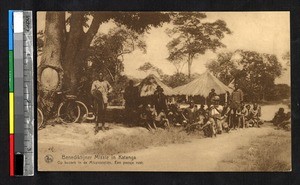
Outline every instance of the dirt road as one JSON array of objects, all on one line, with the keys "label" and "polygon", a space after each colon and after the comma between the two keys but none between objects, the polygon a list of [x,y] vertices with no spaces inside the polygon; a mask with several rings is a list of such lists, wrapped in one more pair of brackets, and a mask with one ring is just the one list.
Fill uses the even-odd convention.
[{"label": "dirt road", "polygon": [[148,171],[146,170],[156,169],[160,169],[160,171],[216,171],[217,163],[223,159],[223,157],[235,151],[238,147],[243,146],[249,144],[250,139],[259,136],[266,135],[275,129],[271,127],[264,127],[262,128],[252,128],[236,130],[233,131],[229,134],[225,134],[219,135],[215,138],[196,139],[189,143],[169,145],[165,147],[156,147],[125,154],[131,156],[139,156],[138,160],[144,161],[144,165],[139,168]]},{"label": "dirt road", "polygon": [[[234,151],[239,147],[248,145],[251,139],[260,136],[266,135],[274,130],[274,128],[269,126],[264,126],[261,128],[252,128],[236,130],[231,131],[229,134],[225,133],[214,138],[210,138],[194,139],[188,143],[180,144],[174,144],[158,147],[152,147],[145,149],[124,154],[116,155],[116,160],[122,163],[129,160],[118,160],[120,156],[128,157],[131,156],[137,158],[132,161],[135,162],[142,162],[142,165],[108,165],[110,166],[89,165],[85,170],[92,171],[96,170],[115,171],[160,171],[215,171],[218,163],[220,161],[226,156]],[[60,160],[62,155],[75,155],[80,154],[84,147],[78,142],[68,146],[66,145],[60,145],[58,140],[55,145],[52,141],[47,141],[43,140],[39,144],[39,166],[42,170],[45,166],[49,170],[56,170],[58,166],[55,163],[51,164],[44,163],[43,157],[48,154],[52,154],[56,160]],[[82,170],[82,166],[74,164],[70,165],[61,165],[59,170],[71,170],[73,171]],[[48,151],[53,147],[56,151],[54,152]],[[67,161],[72,162],[72,160],[68,160]]]}]

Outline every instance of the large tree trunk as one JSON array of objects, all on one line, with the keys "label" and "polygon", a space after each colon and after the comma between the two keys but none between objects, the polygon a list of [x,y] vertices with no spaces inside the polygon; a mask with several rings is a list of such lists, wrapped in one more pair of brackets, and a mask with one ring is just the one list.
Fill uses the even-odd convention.
[{"label": "large tree trunk", "polygon": [[82,12],[72,12],[72,14],[70,18],[70,29],[68,34],[68,38],[66,42],[66,46],[64,52],[62,65],[64,70],[64,78],[63,85],[64,89],[70,90],[72,93],[76,90],[75,89],[77,82],[76,73],[78,73],[78,65],[76,57],[80,47],[80,42],[81,44],[83,40],[84,30],[83,32],[84,17],[84,13]]},{"label": "large tree trunk", "polygon": [[52,11],[46,13],[45,37],[42,57],[41,62],[37,69],[39,86],[42,91],[46,92],[53,91],[57,91],[61,89],[63,76],[63,72],[61,64],[62,58],[62,42],[64,37],[65,17],[65,12],[50,12]]},{"label": "large tree trunk", "polygon": [[83,29],[83,25],[85,24],[84,12],[75,12],[71,14],[70,25],[70,30],[68,34],[69,35],[67,41],[65,51],[63,58],[64,59],[62,63],[65,74],[64,83],[64,88],[69,90],[73,93],[77,92],[76,91],[76,87],[78,86],[77,81],[78,83],[80,75],[81,68],[82,70],[82,65],[85,65],[86,55],[87,57],[88,50],[93,39],[99,28],[100,22],[101,22],[98,15],[95,15],[93,20],[86,34]]}]

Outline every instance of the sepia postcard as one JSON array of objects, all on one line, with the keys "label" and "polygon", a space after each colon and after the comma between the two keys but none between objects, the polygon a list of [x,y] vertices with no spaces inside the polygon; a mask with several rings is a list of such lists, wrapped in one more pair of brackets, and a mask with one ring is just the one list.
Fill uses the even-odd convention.
[{"label": "sepia postcard", "polygon": [[290,59],[290,11],[230,12],[162,12],[88,11],[39,11],[37,15],[37,83],[38,171],[135,171],[216,172],[236,171],[243,172],[266,172],[291,171],[291,98]]}]

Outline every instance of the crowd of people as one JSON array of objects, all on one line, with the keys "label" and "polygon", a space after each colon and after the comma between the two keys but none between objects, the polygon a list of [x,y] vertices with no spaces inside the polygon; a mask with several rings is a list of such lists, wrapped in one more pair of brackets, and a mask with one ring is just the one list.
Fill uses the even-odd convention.
[{"label": "crowd of people", "polygon": [[[125,105],[125,121],[129,124],[137,123],[145,127],[150,130],[154,130],[160,127],[168,130],[171,127],[182,127],[188,132],[192,131],[196,129],[203,131],[205,136],[209,137],[213,137],[223,133],[242,128],[255,127],[259,127],[264,123],[261,119],[261,108],[257,103],[245,104],[243,92],[235,83],[235,88],[231,94],[227,93],[225,97],[225,104],[222,100],[222,106],[220,103],[220,97],[213,88],[206,98],[206,104],[197,105],[192,101],[190,101],[188,107],[183,108],[181,103],[167,101],[167,98],[164,93],[164,89],[160,86],[156,84],[155,88],[151,87],[154,90],[152,94],[147,96],[140,96],[140,89],[134,85],[133,81],[129,81],[129,84],[126,88],[124,93]],[[96,125],[95,129],[98,133],[100,123],[102,122],[102,130],[104,129],[105,123],[105,114],[108,101],[107,98],[107,94],[112,91],[112,87],[107,81],[103,80],[103,75],[101,72],[98,79],[92,83],[91,93],[94,98],[94,112],[96,116]],[[280,108],[272,120],[273,124],[278,128],[285,128],[290,122],[290,112],[285,113],[283,108]]]},{"label": "crowd of people", "polygon": [[212,137],[222,133],[241,128],[258,127],[264,122],[260,119],[261,113],[260,106],[256,103],[245,105],[243,101],[243,92],[236,86],[235,90],[227,97],[224,105],[220,105],[220,97],[216,93],[214,89],[212,89],[207,98],[207,104],[198,106],[192,101],[189,102],[189,106],[185,108],[180,107],[180,103],[170,103],[168,102],[163,89],[158,85],[153,95],[145,97],[139,97],[138,89],[133,87],[133,82],[130,80],[129,85],[125,90],[124,98],[126,103],[125,107],[128,123],[138,123],[150,130],[154,130],[158,127],[167,129],[172,126],[177,127],[182,127],[188,131],[194,130],[196,128],[203,131],[206,137]]}]

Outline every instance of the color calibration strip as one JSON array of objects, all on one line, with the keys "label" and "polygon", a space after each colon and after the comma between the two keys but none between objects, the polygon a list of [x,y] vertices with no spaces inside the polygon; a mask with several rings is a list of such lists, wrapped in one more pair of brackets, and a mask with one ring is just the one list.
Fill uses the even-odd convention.
[{"label": "color calibration strip", "polygon": [[15,168],[14,149],[14,61],[13,56],[14,58],[13,34],[13,11],[11,10],[9,10],[9,27],[8,25],[9,29],[9,130],[10,136],[9,140],[10,148],[9,152],[10,152],[9,158],[10,170],[10,176],[14,176],[15,172]]},{"label": "color calibration strip", "polygon": [[9,13],[9,88],[10,92],[9,97],[10,107],[9,111],[10,115],[9,117],[10,131],[10,176],[30,176],[34,175],[34,105],[33,100],[34,100],[33,67],[33,44],[32,21],[32,11],[18,11],[10,10]]}]

